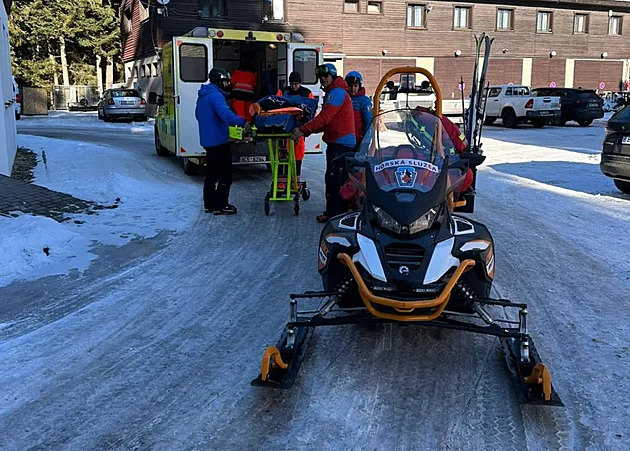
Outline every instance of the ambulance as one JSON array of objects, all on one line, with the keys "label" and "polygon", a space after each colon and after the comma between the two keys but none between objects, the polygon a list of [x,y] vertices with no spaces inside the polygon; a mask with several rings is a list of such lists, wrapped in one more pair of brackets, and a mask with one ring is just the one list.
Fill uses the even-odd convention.
[{"label": "ambulance", "polygon": [[[184,173],[194,176],[205,163],[205,151],[199,143],[198,124],[194,114],[199,87],[207,81],[209,72],[213,66],[222,68],[231,73],[238,67],[242,57],[254,59],[258,80],[257,92],[267,96],[269,89],[276,90],[287,85],[290,72],[297,71],[301,73],[304,86],[310,89],[322,105],[323,92],[315,74],[316,67],[323,63],[323,44],[306,44],[301,33],[255,31],[198,27],[184,35],[175,37],[163,47],[162,64],[162,94],[150,92],[149,103],[159,105],[155,123],[155,148],[158,155],[163,156],[175,155],[183,159]],[[269,164],[269,153],[266,141],[234,142],[232,150],[234,164]],[[323,153],[322,134],[317,134],[306,138],[306,153]]]}]

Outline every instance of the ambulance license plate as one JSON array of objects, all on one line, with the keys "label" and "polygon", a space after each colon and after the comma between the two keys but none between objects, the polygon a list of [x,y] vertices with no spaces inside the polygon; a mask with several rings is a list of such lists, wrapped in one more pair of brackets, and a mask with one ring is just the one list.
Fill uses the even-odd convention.
[{"label": "ambulance license plate", "polygon": [[240,156],[242,157],[238,157],[238,161],[244,163],[263,163],[267,161],[267,158],[263,156]]}]

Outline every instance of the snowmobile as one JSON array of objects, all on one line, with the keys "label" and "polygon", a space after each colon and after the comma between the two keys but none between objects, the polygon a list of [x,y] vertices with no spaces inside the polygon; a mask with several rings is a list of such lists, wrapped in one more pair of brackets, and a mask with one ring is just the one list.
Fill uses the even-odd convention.
[{"label": "snowmobile", "polygon": [[[318,252],[318,267],[324,291],[290,295],[290,319],[277,345],[267,348],[263,356],[260,375],[251,385],[284,388],[292,387],[314,329],[320,326],[359,324],[402,323],[461,330],[500,337],[505,356],[522,402],[550,405],[563,405],[553,387],[548,369],[542,362],[527,329],[527,305],[490,297],[495,269],[494,241],[484,224],[457,214],[456,209],[465,207],[467,197],[458,191],[469,168],[480,165],[486,157],[474,152],[458,153],[441,123],[441,92],[433,74],[421,68],[397,68],[390,71],[383,77],[374,97],[378,99],[386,81],[397,73],[421,73],[430,81],[437,97],[435,114],[410,108],[383,112],[375,100],[375,117],[356,155],[347,159],[350,176],[361,188],[360,210],[331,218],[322,230]],[[487,309],[496,306],[518,310],[518,321],[493,317]],[[319,299],[319,307],[314,310],[298,311],[298,300]]]}]

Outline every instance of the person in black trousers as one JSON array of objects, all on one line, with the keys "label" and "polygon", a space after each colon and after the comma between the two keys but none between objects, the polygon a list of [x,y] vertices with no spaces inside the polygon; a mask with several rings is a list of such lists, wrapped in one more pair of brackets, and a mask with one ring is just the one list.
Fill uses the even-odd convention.
[{"label": "person in black trousers", "polygon": [[219,68],[213,68],[209,74],[209,84],[203,84],[198,92],[195,114],[199,129],[200,145],[206,150],[207,158],[207,169],[203,192],[203,199],[206,212],[212,212],[216,215],[229,214],[236,214],[237,210],[235,206],[229,203],[229,194],[232,181],[232,158],[229,140],[229,125],[243,126],[247,134],[251,134],[251,128],[247,122],[229,109],[226,100],[230,87],[230,77],[228,72]]}]

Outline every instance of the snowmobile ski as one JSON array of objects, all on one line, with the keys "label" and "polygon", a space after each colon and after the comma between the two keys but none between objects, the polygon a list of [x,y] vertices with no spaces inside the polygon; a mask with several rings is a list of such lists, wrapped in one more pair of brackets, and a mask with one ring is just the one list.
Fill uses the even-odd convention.
[{"label": "snowmobile ski", "polygon": [[518,399],[521,404],[530,404],[550,406],[564,406],[551,381],[551,377],[547,368],[542,362],[535,346],[532,338],[528,336],[529,358],[529,363],[522,362],[522,355],[520,351],[522,343],[522,340],[518,338],[503,337],[500,339],[507,365]]},{"label": "snowmobile ski", "polygon": [[[272,346],[267,348],[263,356],[261,367],[261,372],[257,378],[251,381],[252,386],[272,388],[279,388],[286,389],[291,388],[294,383],[305,355],[308,344],[312,336],[313,331],[313,327],[300,327],[294,328],[288,325],[285,330],[276,346]],[[291,338],[293,336],[293,344],[290,345]]]}]

